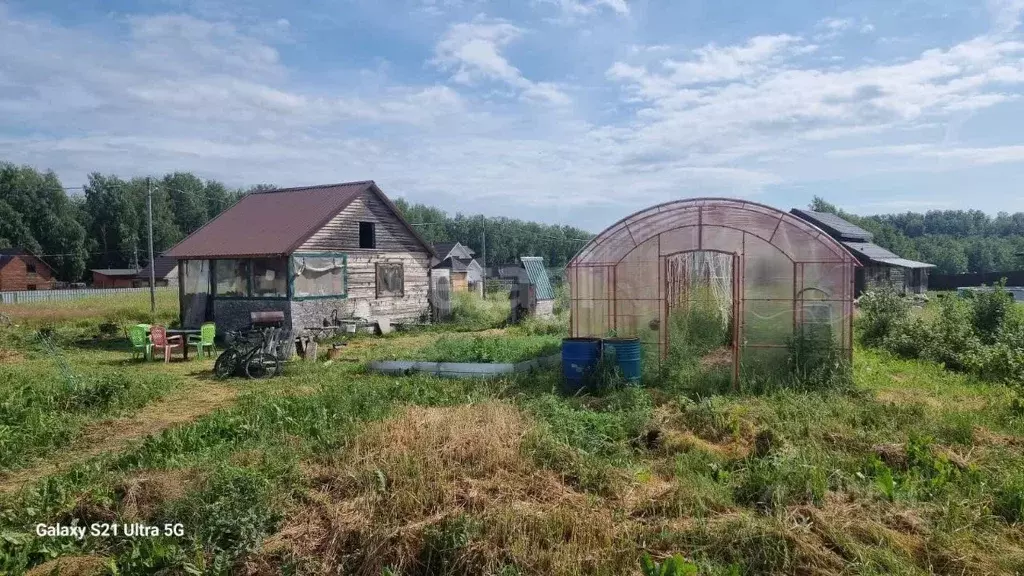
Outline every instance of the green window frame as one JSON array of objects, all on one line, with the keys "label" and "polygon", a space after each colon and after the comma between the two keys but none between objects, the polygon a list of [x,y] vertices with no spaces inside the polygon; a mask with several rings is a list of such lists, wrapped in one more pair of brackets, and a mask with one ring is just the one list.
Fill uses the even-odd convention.
[{"label": "green window frame", "polygon": [[[291,299],[296,301],[326,299],[344,299],[348,297],[348,288],[349,284],[347,262],[347,253],[339,252],[294,252],[288,261],[289,269],[289,283],[288,288]],[[342,289],[339,293],[329,294],[307,295],[299,295],[296,290],[295,285],[295,281],[297,277],[297,261],[305,258],[328,259],[340,260],[341,269]]]}]

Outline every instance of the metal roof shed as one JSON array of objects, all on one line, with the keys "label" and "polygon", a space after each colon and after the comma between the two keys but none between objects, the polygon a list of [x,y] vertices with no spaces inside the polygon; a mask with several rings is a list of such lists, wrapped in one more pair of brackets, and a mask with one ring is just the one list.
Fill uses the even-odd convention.
[{"label": "metal roof shed", "polygon": [[546,269],[542,257],[521,257],[524,268],[531,284],[535,287],[537,300],[553,300],[555,295]]}]

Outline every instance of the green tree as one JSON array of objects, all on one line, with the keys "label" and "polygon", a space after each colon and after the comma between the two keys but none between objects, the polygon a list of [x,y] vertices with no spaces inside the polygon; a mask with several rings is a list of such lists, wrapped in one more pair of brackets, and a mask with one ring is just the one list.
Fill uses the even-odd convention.
[{"label": "green tree", "polygon": [[28,166],[17,166],[7,163],[0,163],[0,235],[9,245],[24,248],[40,255],[55,271],[58,277],[67,280],[77,280],[85,270],[87,256],[86,251],[85,231],[77,219],[75,208],[69,200],[60,181],[53,172],[42,173]]}]

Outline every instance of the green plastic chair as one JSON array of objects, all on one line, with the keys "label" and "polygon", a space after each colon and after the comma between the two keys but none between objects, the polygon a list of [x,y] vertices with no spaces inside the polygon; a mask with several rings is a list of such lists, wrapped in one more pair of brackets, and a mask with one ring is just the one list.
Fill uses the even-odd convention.
[{"label": "green plastic chair", "polygon": [[150,327],[148,324],[137,324],[130,327],[128,331],[129,339],[133,347],[133,359],[138,357],[140,353],[143,360],[151,358],[152,344],[149,339],[148,334]]},{"label": "green plastic chair", "polygon": [[201,356],[205,349],[208,356],[214,355],[215,351],[215,347],[214,343],[216,332],[215,323],[204,323],[201,327],[199,335],[189,335],[187,345],[196,347],[197,351],[197,356]]}]

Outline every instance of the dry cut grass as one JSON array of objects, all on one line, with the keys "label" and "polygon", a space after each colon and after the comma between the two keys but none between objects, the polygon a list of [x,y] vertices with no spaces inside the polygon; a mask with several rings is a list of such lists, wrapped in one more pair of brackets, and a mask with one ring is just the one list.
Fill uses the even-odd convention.
[{"label": "dry cut grass", "polygon": [[633,560],[633,555],[615,543],[623,536],[612,517],[612,509],[565,485],[555,473],[538,469],[523,447],[534,425],[513,405],[497,401],[444,408],[409,407],[396,417],[368,428],[338,460],[308,467],[309,490],[302,507],[293,511],[284,528],[264,544],[262,555],[247,564],[249,573],[276,573],[284,562],[302,558],[305,570],[315,573],[379,574],[387,567],[399,573],[493,573],[510,564],[531,573],[562,574],[601,571]]}]

